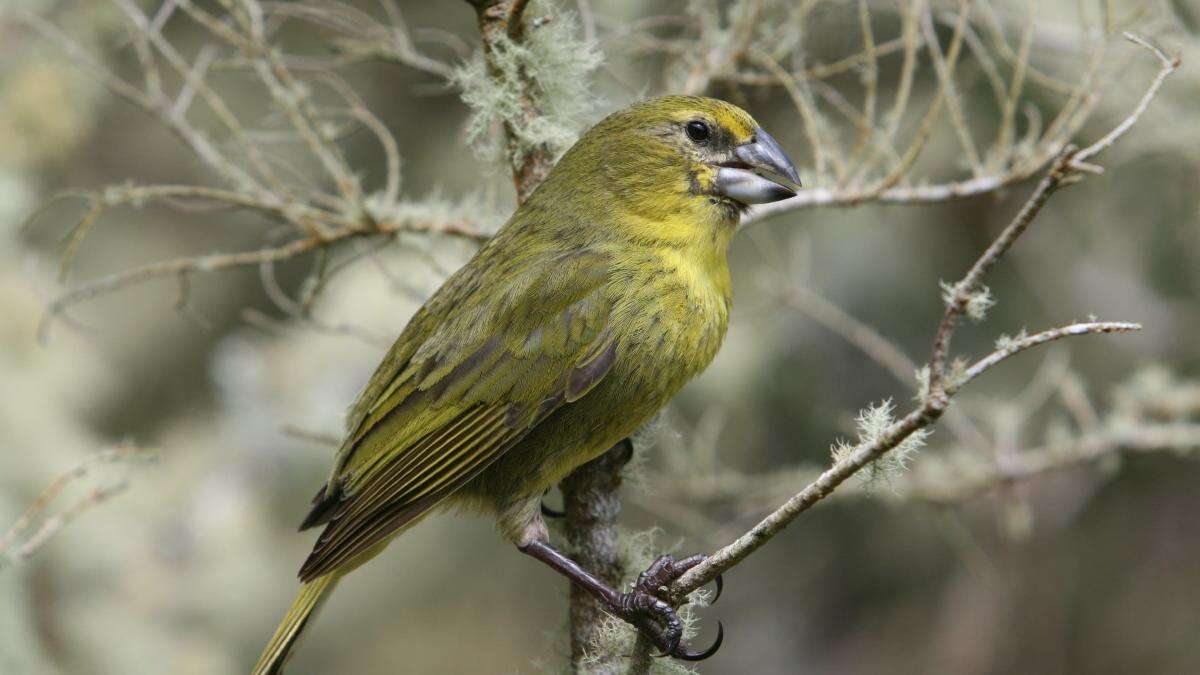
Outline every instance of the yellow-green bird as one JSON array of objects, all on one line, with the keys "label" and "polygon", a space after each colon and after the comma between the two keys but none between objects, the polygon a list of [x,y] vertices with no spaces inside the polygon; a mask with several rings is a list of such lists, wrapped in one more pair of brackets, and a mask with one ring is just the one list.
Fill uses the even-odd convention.
[{"label": "yellow-green bird", "polygon": [[583,135],[494,237],[436,291],[404,329],[349,412],[347,432],[327,483],[322,487],[301,527],[325,526],[298,575],[304,586],[255,666],[254,674],[278,673],[304,627],[340,577],[377,555],[393,538],[438,508],[456,506],[494,514],[503,537],[596,595],[609,610],[649,635],[664,652],[680,658],[701,658],[680,647],[681,628],[674,611],[653,592],[703,558],[661,558],[629,594],[611,589],[551,547],[540,509],[542,494],[574,469],[604,452],[641,427],[714,358],[726,332],[731,301],[727,248],[747,205],[789,198],[794,190],[757,173],[761,169],[799,183],[798,173],[778,143],[737,106],[709,98],[670,96],[638,103],[608,116]]}]

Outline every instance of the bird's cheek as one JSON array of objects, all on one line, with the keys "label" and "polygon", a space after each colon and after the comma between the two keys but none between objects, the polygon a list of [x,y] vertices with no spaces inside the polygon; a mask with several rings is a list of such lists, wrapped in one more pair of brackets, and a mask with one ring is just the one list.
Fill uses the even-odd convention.
[{"label": "bird's cheek", "polygon": [[713,194],[715,187],[715,182],[717,173],[715,169],[706,166],[697,169],[690,173],[690,190],[693,194],[700,195],[709,195]]}]

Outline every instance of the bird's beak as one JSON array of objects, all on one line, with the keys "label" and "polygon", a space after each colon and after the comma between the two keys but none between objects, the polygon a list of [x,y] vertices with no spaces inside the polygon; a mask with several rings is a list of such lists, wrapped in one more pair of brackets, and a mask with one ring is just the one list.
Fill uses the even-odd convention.
[{"label": "bird's beak", "polygon": [[796,185],[800,186],[800,177],[793,164],[777,141],[760,127],[755,132],[753,140],[734,149],[734,160],[719,165],[714,188],[719,194],[745,204],[759,204],[777,201],[795,196],[795,190],[758,174],[755,170],[765,170],[785,177]]}]

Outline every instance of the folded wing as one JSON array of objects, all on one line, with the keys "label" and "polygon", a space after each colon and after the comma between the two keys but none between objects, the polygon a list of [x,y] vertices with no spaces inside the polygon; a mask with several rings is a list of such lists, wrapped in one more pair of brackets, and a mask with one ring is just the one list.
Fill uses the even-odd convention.
[{"label": "folded wing", "polygon": [[618,354],[609,324],[611,305],[604,286],[609,265],[603,254],[580,252],[544,256],[534,262],[505,259],[493,251],[492,258],[460,270],[412,319],[350,412],[349,433],[339,453],[332,478],[319,494],[303,526],[327,525],[300,571],[300,579],[310,581],[342,566],[429,510],[480,473],[560,405],[578,399],[606,375]]}]

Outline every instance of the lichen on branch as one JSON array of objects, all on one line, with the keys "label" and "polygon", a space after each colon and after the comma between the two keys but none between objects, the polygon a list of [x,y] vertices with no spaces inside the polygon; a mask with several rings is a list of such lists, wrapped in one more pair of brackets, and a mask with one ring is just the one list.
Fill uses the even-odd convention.
[{"label": "lichen on branch", "polygon": [[[871,462],[858,472],[858,476],[866,486],[872,487],[882,482],[889,482],[905,470],[909,461],[925,443],[930,432],[927,428],[916,431],[900,442],[894,449]],[[896,406],[890,399],[864,408],[855,419],[858,432],[857,442],[852,444],[840,439],[831,447],[831,456],[834,463],[846,460],[857,446],[876,442],[895,422],[893,415]]]},{"label": "lichen on branch", "polygon": [[526,7],[520,2],[477,2],[483,43],[479,54],[456,69],[452,80],[460,87],[462,99],[472,110],[467,126],[467,142],[480,154],[489,159],[503,158],[511,165],[518,196],[522,201],[545,176],[554,160],[573,143],[587,114],[594,110],[595,100],[590,89],[591,75],[601,62],[601,55],[594,43],[580,36],[576,17],[569,12],[553,10],[550,2],[534,0]]}]

